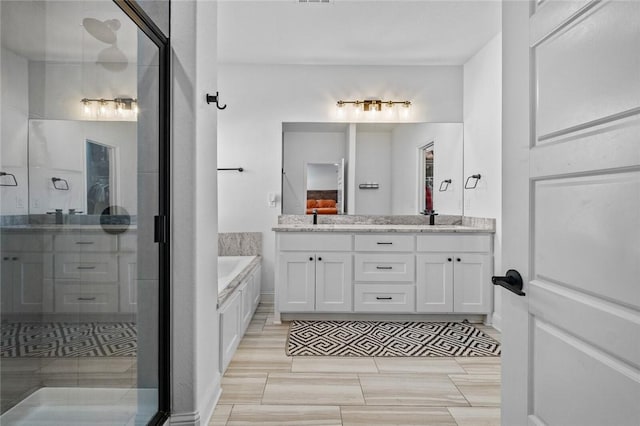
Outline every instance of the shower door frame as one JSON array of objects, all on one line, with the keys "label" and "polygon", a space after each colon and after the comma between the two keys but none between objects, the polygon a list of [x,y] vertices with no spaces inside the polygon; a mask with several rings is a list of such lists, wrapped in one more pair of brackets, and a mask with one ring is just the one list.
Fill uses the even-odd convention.
[{"label": "shower door frame", "polygon": [[[155,241],[158,245],[159,256],[158,335],[158,410],[148,424],[153,425],[163,425],[169,417],[171,412],[170,395],[171,384],[170,379],[170,255],[169,227],[170,203],[170,40],[151,18],[135,0],[112,0],[138,27],[158,48],[159,58],[159,98],[158,102],[159,140],[159,197],[158,216],[154,217],[155,225]],[[169,27],[171,21],[169,15]]]}]

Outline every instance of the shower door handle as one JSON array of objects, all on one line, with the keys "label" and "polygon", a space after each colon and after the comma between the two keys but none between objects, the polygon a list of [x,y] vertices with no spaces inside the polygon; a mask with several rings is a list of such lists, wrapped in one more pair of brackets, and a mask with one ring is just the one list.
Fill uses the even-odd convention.
[{"label": "shower door handle", "polygon": [[167,217],[163,215],[164,216],[154,216],[154,242],[159,243],[168,243],[168,222]]}]

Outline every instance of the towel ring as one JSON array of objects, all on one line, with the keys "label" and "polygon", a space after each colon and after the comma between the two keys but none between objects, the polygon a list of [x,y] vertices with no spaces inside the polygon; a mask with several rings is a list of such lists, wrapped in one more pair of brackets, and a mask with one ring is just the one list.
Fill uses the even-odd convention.
[{"label": "towel ring", "polygon": [[[481,175],[479,174],[475,174],[468,177],[465,182],[465,189],[474,189],[476,188],[478,183],[481,178]],[[473,186],[469,186],[469,183],[470,179],[475,179],[474,183],[473,181]]]}]

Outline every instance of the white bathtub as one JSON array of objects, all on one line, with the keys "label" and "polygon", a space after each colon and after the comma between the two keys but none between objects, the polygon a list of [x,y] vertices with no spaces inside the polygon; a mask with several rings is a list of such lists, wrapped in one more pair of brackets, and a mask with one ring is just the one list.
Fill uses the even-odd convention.
[{"label": "white bathtub", "polygon": [[218,259],[218,293],[222,292],[234,278],[238,276],[251,262],[257,256],[220,256]]}]

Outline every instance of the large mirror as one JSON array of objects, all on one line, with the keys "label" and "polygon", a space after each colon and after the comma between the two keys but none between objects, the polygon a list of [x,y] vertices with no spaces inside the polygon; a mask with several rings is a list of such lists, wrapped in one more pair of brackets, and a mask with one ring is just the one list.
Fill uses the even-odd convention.
[{"label": "large mirror", "polygon": [[315,209],[320,214],[389,215],[413,215],[421,212],[434,210],[440,214],[463,215],[463,124],[458,123],[283,123],[282,214],[309,214]]},{"label": "large mirror", "polygon": [[29,155],[29,214],[46,214],[61,208],[65,213],[70,211],[79,214],[100,215],[110,206],[123,206],[132,214],[136,214],[136,209],[137,123],[128,121],[112,121],[106,122],[92,121],[50,120],[30,119],[28,132]]}]

